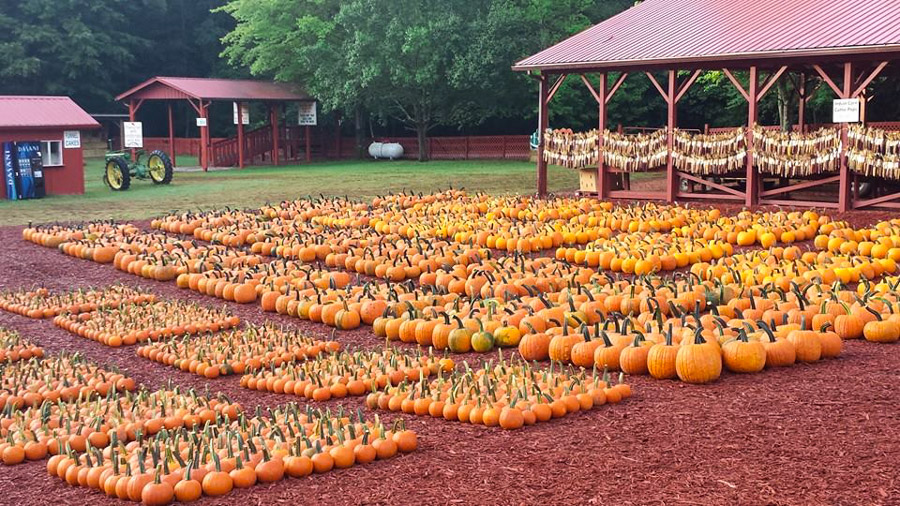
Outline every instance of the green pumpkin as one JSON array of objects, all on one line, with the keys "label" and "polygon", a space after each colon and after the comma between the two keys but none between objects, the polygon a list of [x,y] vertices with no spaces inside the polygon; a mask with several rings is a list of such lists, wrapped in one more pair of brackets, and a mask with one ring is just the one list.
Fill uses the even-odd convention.
[{"label": "green pumpkin", "polygon": [[474,351],[479,352],[488,352],[493,349],[495,342],[493,335],[490,333],[483,330],[475,333],[471,336],[471,346]]}]

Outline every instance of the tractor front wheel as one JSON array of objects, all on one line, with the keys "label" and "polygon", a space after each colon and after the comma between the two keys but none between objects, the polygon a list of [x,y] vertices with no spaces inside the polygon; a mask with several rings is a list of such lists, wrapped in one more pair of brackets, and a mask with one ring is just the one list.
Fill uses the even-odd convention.
[{"label": "tractor front wheel", "polygon": [[150,177],[155,184],[169,184],[173,177],[173,166],[170,158],[164,151],[156,150],[151,152],[147,160],[147,166]]},{"label": "tractor front wheel", "polygon": [[129,189],[130,185],[130,174],[127,162],[121,157],[112,158],[107,161],[103,180],[113,191],[124,191]]}]

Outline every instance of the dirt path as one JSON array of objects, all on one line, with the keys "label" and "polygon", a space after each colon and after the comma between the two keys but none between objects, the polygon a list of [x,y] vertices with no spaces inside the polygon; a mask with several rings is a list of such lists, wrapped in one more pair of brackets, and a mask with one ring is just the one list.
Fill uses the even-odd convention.
[{"label": "dirt path", "polygon": [[[419,451],[393,460],[232,493],[225,499],[204,498],[198,504],[260,504],[312,502],[319,504],[774,504],[900,504],[900,397],[899,346],[882,346],[850,341],[841,359],[748,376],[728,375],[715,384],[701,387],[639,378],[632,380],[635,395],[624,403],[512,433],[483,427],[401,415],[420,436]],[[63,289],[122,282],[147,287],[160,295],[223,304],[218,300],[177,289],[173,283],[154,283],[90,262],[82,261],[21,241],[19,228],[1,228],[0,237],[1,290],[36,284]],[[34,321],[0,311],[0,325],[17,329],[50,351],[79,350],[97,362],[115,364],[149,387],[159,387],[169,380],[181,385],[223,392],[249,408],[270,406],[297,398],[242,390],[236,377],[208,380],[136,357],[133,346],[114,350],[63,331],[48,321]],[[71,487],[47,475],[42,461],[13,467],[0,467],[0,503],[21,505],[66,504],[88,505],[117,503],[97,493]],[[367,329],[336,335],[345,346],[377,346],[381,342]],[[326,327],[285,317],[273,317],[277,321],[323,335],[330,333]],[[265,321],[257,306],[228,305],[246,321]],[[349,409],[362,406],[362,398],[342,401]]]}]

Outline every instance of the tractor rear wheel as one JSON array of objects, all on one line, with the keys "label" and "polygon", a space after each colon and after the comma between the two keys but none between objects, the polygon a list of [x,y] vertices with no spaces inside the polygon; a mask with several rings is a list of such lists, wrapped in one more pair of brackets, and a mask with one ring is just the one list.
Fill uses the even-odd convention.
[{"label": "tractor rear wheel", "polygon": [[103,179],[106,184],[114,191],[124,191],[129,189],[130,185],[130,172],[127,162],[121,157],[112,158],[107,161]]},{"label": "tractor rear wheel", "polygon": [[148,172],[152,181],[156,184],[169,184],[173,177],[173,166],[170,158],[164,151],[156,150],[151,152],[147,160],[147,164]]}]

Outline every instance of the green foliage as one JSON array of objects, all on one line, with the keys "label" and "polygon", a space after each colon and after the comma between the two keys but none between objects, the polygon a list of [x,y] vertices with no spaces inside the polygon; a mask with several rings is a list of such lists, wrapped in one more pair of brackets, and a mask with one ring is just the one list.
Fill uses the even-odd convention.
[{"label": "green foliage", "polygon": [[90,112],[121,111],[112,99],[124,90],[153,75],[206,76],[225,69],[218,63],[219,37],[231,28],[230,17],[221,15],[213,16],[209,10],[222,2],[215,0],[0,0],[0,94],[46,94],[69,95]]}]

